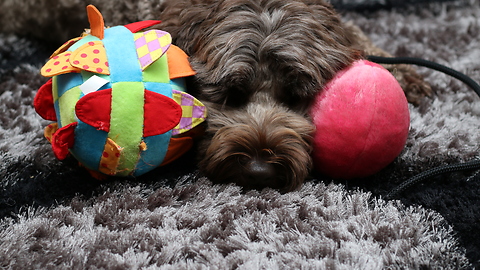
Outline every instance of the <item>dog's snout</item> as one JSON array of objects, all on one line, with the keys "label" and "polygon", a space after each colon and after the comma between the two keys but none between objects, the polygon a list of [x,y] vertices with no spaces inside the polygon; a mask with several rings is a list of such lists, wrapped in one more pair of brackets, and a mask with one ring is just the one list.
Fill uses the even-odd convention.
[{"label": "dog's snout", "polygon": [[254,159],[250,161],[246,167],[246,172],[251,179],[256,181],[259,184],[264,184],[270,180],[275,176],[275,169],[273,165],[274,164],[272,164],[260,159]]}]

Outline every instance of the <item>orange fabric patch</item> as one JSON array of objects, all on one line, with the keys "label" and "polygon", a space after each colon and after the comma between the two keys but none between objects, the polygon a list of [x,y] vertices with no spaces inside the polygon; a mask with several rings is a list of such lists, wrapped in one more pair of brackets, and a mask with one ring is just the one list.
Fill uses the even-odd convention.
[{"label": "orange fabric patch", "polygon": [[90,41],[79,48],[72,53],[71,60],[71,64],[75,67],[84,70],[92,72],[106,75],[110,74],[107,57],[106,50],[101,41]]},{"label": "orange fabric patch", "polygon": [[102,15],[98,9],[94,6],[92,5],[88,5],[87,8],[87,14],[91,29],[91,35],[92,35],[99,38],[99,39],[103,39],[104,37],[104,20]]},{"label": "orange fabric patch", "polygon": [[110,175],[114,175],[117,173],[117,169],[119,164],[121,153],[121,147],[112,140],[113,139],[108,138],[105,145],[104,151],[103,151],[99,166],[99,171],[105,174]]},{"label": "orange fabric patch", "polygon": [[44,136],[51,144],[53,134],[58,130],[58,124],[56,123],[51,123],[53,124],[49,124],[44,130]]},{"label": "orange fabric patch", "polygon": [[168,64],[170,79],[180,78],[183,77],[192,76],[196,74],[196,73],[192,68],[188,60],[188,55],[182,50],[178,47],[172,44],[167,51]]},{"label": "orange fabric patch", "polygon": [[67,51],[57,55],[52,58],[42,67],[41,71],[41,75],[45,77],[54,77],[52,76],[68,73],[75,72],[79,72],[81,71],[77,68],[72,66],[70,62],[70,57],[71,59],[72,52]]}]

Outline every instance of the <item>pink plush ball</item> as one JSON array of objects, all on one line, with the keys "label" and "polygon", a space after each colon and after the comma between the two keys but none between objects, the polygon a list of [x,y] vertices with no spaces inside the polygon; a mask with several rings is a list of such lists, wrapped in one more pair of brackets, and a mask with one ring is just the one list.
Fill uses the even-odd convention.
[{"label": "pink plush ball", "polygon": [[379,65],[365,60],[359,60],[346,69],[338,73],[336,77],[330,81],[317,97],[310,113],[316,126],[316,132],[314,136],[314,145],[313,156],[315,167],[318,171],[333,178],[342,179],[348,179],[365,177],[376,173],[393,161],[401,152],[405,145],[409,130],[410,118],[407,101],[403,91],[396,79],[386,69]]}]

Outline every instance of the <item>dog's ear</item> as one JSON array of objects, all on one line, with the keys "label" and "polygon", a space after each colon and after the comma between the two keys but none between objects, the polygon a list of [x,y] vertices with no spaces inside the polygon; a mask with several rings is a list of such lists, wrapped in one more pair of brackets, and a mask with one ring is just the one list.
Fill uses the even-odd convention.
[{"label": "dog's ear", "polygon": [[279,101],[297,109],[297,105],[304,105],[308,103],[336,73],[351,63],[356,56],[351,49],[338,43],[334,40],[327,37],[323,39],[307,35],[309,34],[297,35],[291,28],[289,33],[282,35],[271,35],[261,46],[259,52],[259,61],[265,69],[261,72],[276,79],[272,81],[277,85],[271,85],[275,90],[275,95]]}]

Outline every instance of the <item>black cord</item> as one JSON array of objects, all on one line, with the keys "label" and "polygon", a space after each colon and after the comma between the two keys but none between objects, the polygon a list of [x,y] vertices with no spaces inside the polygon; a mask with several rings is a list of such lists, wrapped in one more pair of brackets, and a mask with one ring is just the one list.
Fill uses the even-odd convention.
[{"label": "black cord", "polygon": [[407,57],[389,57],[371,56],[367,56],[367,60],[380,64],[409,64],[421,66],[433,69],[444,73],[458,79],[474,90],[480,98],[480,85],[475,81],[468,76],[462,73],[443,65],[434,62],[419,58]]},{"label": "black cord", "polygon": [[441,166],[428,170],[417,175],[405,181],[389,192],[385,197],[388,200],[393,199],[402,192],[414,185],[415,185],[423,181],[436,176],[448,173],[466,170],[479,169],[480,167],[480,159],[476,159],[471,161],[463,163],[449,165]]},{"label": "black cord", "polygon": [[[430,68],[444,73],[460,80],[474,90],[476,94],[480,97],[480,85],[475,81],[466,75],[453,69],[437,63],[419,58],[405,57],[391,57],[367,56],[367,60],[380,64],[411,64]],[[399,195],[399,194],[412,186],[428,179],[443,174],[465,170],[480,169],[480,159],[476,159],[468,162],[442,166],[431,169],[421,173],[405,181],[392,190],[386,195],[386,199],[393,199]]]}]

